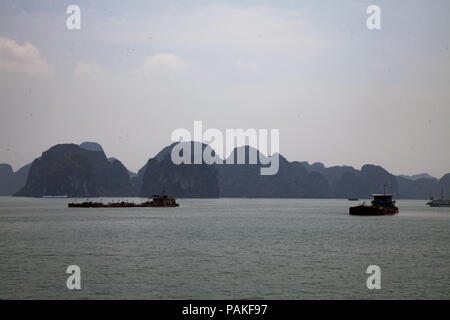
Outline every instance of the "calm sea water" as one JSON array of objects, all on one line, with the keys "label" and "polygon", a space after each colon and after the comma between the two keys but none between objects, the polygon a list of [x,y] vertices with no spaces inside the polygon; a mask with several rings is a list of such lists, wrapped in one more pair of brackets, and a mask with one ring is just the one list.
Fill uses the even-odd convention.
[{"label": "calm sea water", "polygon": [[[67,203],[72,199],[36,199],[0,197],[0,298],[5,299],[291,299],[403,299],[411,298],[428,299],[448,299],[450,295],[450,208],[428,208],[423,201],[397,201],[401,213],[396,216],[374,217],[354,217],[348,215],[348,207],[356,204],[345,200],[271,199],[181,199],[179,208],[153,208],[97,209],[67,208]],[[65,268],[74,264],[81,268],[81,290],[67,290]],[[366,268],[373,264],[381,267],[381,290],[367,290],[366,285]]]}]

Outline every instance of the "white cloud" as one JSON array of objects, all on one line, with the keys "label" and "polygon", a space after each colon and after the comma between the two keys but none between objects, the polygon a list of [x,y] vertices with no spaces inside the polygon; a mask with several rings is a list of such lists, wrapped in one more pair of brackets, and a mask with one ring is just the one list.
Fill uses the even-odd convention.
[{"label": "white cloud", "polygon": [[186,67],[185,61],[181,58],[173,54],[165,53],[161,53],[159,54],[155,54],[150,56],[146,58],[144,65],[142,65],[139,71],[143,73],[157,70],[164,71],[170,70],[177,71],[181,70]]},{"label": "white cloud", "polygon": [[103,74],[105,71],[103,67],[98,64],[81,61],[76,65],[76,66],[73,71],[74,74],[78,76],[88,75]]},{"label": "white cloud", "polygon": [[29,42],[26,42],[22,45],[20,45],[12,39],[6,38],[0,38],[0,69],[33,75],[38,74],[48,74],[52,73],[52,69],[40,55],[39,50]]}]

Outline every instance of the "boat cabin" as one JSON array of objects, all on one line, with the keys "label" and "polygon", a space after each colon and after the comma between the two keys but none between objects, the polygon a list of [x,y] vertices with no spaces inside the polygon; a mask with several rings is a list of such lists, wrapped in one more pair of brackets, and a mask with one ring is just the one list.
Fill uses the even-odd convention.
[{"label": "boat cabin", "polygon": [[168,198],[167,195],[161,195],[163,196],[158,195],[154,195],[152,196],[152,200],[151,202],[153,206],[158,206],[162,207],[169,206],[178,206],[178,205],[175,198]]},{"label": "boat cabin", "polygon": [[395,201],[392,200],[392,195],[388,194],[373,194],[372,196],[373,198],[372,205],[387,206],[393,206],[395,202]]}]

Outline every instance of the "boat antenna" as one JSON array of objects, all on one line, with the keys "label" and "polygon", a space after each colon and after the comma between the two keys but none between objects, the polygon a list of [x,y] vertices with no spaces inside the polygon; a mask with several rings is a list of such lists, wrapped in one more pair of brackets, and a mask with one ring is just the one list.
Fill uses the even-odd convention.
[{"label": "boat antenna", "polygon": [[383,184],[383,194],[386,195],[386,186],[387,185]]}]

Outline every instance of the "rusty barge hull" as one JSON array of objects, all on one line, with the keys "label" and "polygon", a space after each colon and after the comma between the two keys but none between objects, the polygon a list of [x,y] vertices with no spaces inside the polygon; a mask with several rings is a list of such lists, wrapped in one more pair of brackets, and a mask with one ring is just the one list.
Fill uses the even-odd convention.
[{"label": "rusty barge hull", "polygon": [[376,216],[393,215],[398,214],[399,211],[397,207],[379,207],[373,206],[359,205],[361,206],[351,207],[349,210],[349,214],[351,215],[366,216]]},{"label": "rusty barge hull", "polygon": [[96,203],[88,204],[82,203],[78,204],[74,203],[70,203],[69,202],[68,207],[73,208],[124,208],[145,207],[178,207],[179,205],[178,203],[174,205],[165,205],[145,204],[128,204],[130,203],[124,204],[108,204]]}]

